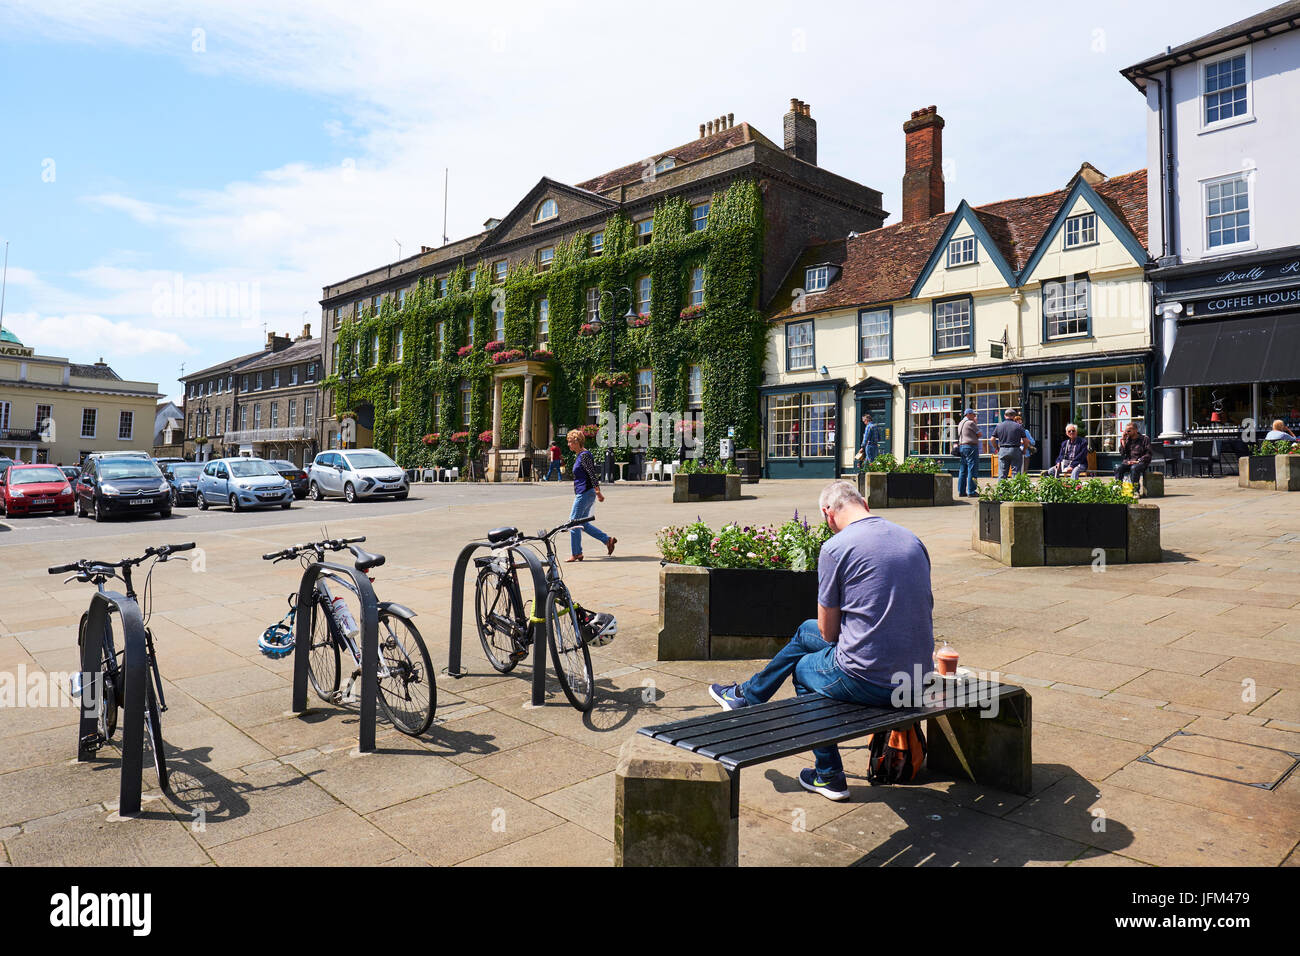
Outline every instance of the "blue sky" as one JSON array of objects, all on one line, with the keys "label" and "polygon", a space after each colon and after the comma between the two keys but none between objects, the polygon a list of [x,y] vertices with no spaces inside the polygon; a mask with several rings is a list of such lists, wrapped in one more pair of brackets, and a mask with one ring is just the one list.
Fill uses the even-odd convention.
[{"label": "blue sky", "polygon": [[[1110,175],[1145,165],[1144,100],[1117,72],[1122,67],[1262,9],[1264,4],[1099,1],[1085,9],[1035,3],[654,3],[444,3],[241,2],[0,0],[0,240],[11,243],[4,325],[42,352],[90,362],[102,356],[125,378],[153,381],[173,395],[181,362],[191,370],[259,347],[265,329],[297,333],[305,320],[318,325],[321,286],[387,262],[440,240],[443,167],[450,167],[449,235],[475,233],[488,216],[502,216],[542,174],[572,183],[694,139],[699,122],[730,112],[780,142],[782,117],[792,96],[812,104],[822,166],[881,190],[896,220],[903,158],[902,122],[918,107],[935,103],[946,120],[947,204],[986,201],[1059,189],[1085,159]],[[185,290],[238,292],[232,307],[187,317],[169,295],[179,276]]]}]

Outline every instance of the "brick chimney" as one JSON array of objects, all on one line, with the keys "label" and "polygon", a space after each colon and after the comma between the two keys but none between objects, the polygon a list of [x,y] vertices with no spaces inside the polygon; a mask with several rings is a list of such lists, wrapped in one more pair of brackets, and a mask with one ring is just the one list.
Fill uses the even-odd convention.
[{"label": "brick chimney", "polygon": [[790,101],[790,111],[785,114],[783,119],[784,149],[787,154],[814,165],[817,161],[817,123],[810,115],[810,105],[792,97]]},{"label": "brick chimney", "polygon": [[267,341],[264,350],[275,352],[281,351],[291,345],[292,341],[289,335],[282,335],[272,332],[267,332]]},{"label": "brick chimney", "polygon": [[934,105],[913,112],[903,126],[905,134],[905,172],[902,185],[903,201],[902,223],[910,223],[923,221],[944,212],[945,204],[942,164],[942,130],[945,124]]}]

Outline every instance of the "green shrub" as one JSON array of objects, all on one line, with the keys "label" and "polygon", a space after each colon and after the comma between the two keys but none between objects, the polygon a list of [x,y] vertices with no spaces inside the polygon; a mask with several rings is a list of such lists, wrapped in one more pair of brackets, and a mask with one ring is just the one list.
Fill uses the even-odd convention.
[{"label": "green shrub", "polygon": [[1044,476],[1036,482],[1027,474],[1021,473],[1011,478],[1004,478],[982,489],[980,495],[983,500],[998,501],[1017,501],[1051,503],[1132,503],[1135,499],[1134,493],[1121,482],[1097,478],[1082,480]]},{"label": "green shrub", "polygon": [[909,457],[900,463],[891,453],[884,453],[879,455],[866,466],[866,470],[876,473],[893,473],[936,474],[943,470],[941,462],[938,458]]},{"label": "green shrub", "polygon": [[830,528],[822,521],[814,525],[796,514],[779,527],[726,525],[716,532],[700,520],[684,526],[662,528],[657,537],[661,555],[667,563],[716,568],[741,568],[803,571],[816,569],[821,547],[831,536]]}]

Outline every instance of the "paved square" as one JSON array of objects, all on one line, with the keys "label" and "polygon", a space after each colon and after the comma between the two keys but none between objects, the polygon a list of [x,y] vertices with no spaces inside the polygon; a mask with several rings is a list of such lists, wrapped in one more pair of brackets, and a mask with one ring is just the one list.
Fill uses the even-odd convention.
[{"label": "paved square", "polygon": [[[656,662],[658,559],[653,536],[663,524],[690,521],[768,523],[813,510],[821,481],[763,481],[738,502],[672,505],[667,486],[618,486],[596,512],[599,525],[619,539],[617,555],[564,566],[577,600],[619,617],[619,638],[593,654],[600,695],[591,715],[580,716],[552,683],[546,706],[529,707],[530,664],[505,677],[488,668],[467,613],[464,679],[438,678],[438,720],[417,740],[380,725],[379,753],[357,756],[355,706],[320,706],[303,717],[289,716],[291,664],[261,657],[256,637],[282,615],[299,567],[263,563],[260,554],[315,537],[366,534],[368,548],[388,556],[376,575],[379,595],[412,607],[438,669],[447,662],[450,570],[460,546],[495,526],[513,523],[529,531],[563,522],[571,500],[562,486],[426,488],[402,508],[333,502],[284,513],[217,519],[188,510],[183,520],[96,525],[28,519],[0,537],[0,672],[8,677],[76,667],[76,626],[91,590],[47,575],[45,567],[79,558],[133,556],[152,544],[194,539],[204,551],[204,572],[170,562],[155,573],[153,624],[169,707],[163,722],[175,793],[162,795],[147,769],[144,813],[131,821],[116,818],[119,751],[110,745],[91,763],[75,763],[76,711],[63,690],[60,707],[0,707],[0,861],[16,864],[612,864],[614,768],[620,745],[639,727],[712,711],[706,683],[746,677],[760,662]],[[932,554],[936,636],[951,641],[966,664],[1026,685],[1034,696],[1034,792],[1024,798],[925,773],[917,785],[869,788],[862,746],[844,749],[854,800],[840,806],[798,789],[798,756],[742,773],[741,862],[750,865],[1275,865],[1300,863],[1300,755],[1300,501],[1283,494],[1239,489],[1233,479],[1171,479],[1160,505],[1166,563],[1105,568],[1006,568],[970,550],[970,505],[880,512],[919,534]]]}]

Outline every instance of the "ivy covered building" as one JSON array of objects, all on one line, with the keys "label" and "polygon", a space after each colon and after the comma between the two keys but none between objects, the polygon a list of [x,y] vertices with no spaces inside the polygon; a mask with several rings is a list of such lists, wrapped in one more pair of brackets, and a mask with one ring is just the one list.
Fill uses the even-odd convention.
[{"label": "ivy covered building", "polygon": [[783,122],[783,146],[729,115],[700,125],[697,139],[572,186],[543,176],[504,218],[488,218],[482,232],[324,287],[321,305],[327,379],[321,438],[324,448],[339,445],[344,418],[355,421],[355,444],[388,449],[401,464],[462,464],[487,450],[489,477],[515,474],[521,456],[544,447],[563,429],[596,422],[602,408],[699,415],[709,450],[734,426],[738,446],[759,447],[758,397],[768,332],[763,310],[804,248],[811,242],[877,228],[886,219],[879,192],[817,166],[817,128],[808,105],[793,99]]}]

